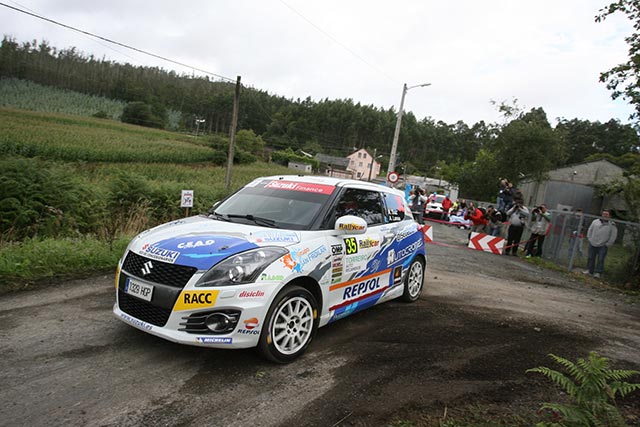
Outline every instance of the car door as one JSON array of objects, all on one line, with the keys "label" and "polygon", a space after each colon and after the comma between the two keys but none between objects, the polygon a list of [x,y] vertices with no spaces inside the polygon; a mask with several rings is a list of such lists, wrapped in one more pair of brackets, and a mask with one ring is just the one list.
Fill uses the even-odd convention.
[{"label": "car door", "polygon": [[368,225],[365,232],[361,234],[352,234],[348,233],[329,237],[332,255],[331,280],[328,300],[329,310],[334,312],[331,319],[333,321],[375,304],[384,291],[388,282],[388,274],[381,270],[382,262],[379,256],[383,242],[385,221],[384,204],[380,192],[367,189],[353,188],[345,188],[337,200],[334,207],[336,219],[345,215],[353,215],[364,219]]}]

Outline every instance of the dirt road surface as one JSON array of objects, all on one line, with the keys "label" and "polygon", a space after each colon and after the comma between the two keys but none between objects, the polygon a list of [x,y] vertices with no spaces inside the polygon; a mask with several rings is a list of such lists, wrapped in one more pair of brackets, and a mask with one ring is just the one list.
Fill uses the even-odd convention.
[{"label": "dirt road surface", "polygon": [[[111,313],[114,296],[113,276],[94,277],[0,297],[0,426],[345,426],[430,425],[447,410],[450,415],[473,403],[492,410],[495,414],[534,413],[543,400],[556,394],[546,380],[524,370],[541,365],[557,368],[546,354],[552,353],[574,360],[594,350],[611,359],[615,368],[640,369],[640,304],[629,297],[562,273],[546,270],[515,257],[494,255],[465,249],[466,231],[433,223],[435,245],[428,245],[428,268],[423,296],[414,304],[390,301],[320,329],[308,352],[295,363],[283,366],[267,363],[253,350],[229,351],[204,349],[174,344],[139,331],[119,321]],[[622,402],[624,411],[638,415],[640,397]],[[628,416],[629,425],[640,425],[639,419]]]}]

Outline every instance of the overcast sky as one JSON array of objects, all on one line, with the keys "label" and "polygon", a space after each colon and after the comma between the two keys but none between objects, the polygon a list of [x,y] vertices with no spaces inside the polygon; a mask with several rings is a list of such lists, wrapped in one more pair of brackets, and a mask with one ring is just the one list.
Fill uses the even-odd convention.
[{"label": "overcast sky", "polygon": [[[461,119],[470,125],[480,121],[503,122],[491,100],[499,102],[516,98],[522,108],[543,107],[554,126],[557,118],[577,118],[603,122],[615,117],[625,124],[632,109],[624,100],[612,101],[604,84],[598,82],[599,73],[627,60],[627,47],[623,39],[632,32],[631,24],[623,15],[595,24],[594,17],[608,0],[460,0],[456,1],[410,0],[393,2],[377,0],[192,0],[188,2],[169,1],[105,0],[0,0],[4,3],[119,42],[233,79],[240,75],[244,84],[289,98],[346,99],[382,108],[399,107],[403,84],[414,85],[431,82],[431,86],[408,90],[404,110],[413,112],[419,120],[426,117],[452,124]],[[140,54],[0,6],[0,30],[20,42],[42,38],[58,48],[74,46],[86,53],[136,65],[154,65],[180,72],[193,71]]]}]

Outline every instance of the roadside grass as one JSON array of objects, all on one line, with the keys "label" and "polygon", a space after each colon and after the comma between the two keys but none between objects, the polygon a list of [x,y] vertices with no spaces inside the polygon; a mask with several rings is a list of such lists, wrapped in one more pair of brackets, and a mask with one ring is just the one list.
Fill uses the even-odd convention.
[{"label": "roadside grass", "polygon": [[132,236],[121,236],[113,242],[111,248],[108,242],[89,237],[58,239],[49,238],[43,239],[30,239],[15,243],[7,244],[0,247],[0,293],[31,288],[34,284],[66,279],[80,278],[88,275],[110,270],[115,271],[118,261]]}]

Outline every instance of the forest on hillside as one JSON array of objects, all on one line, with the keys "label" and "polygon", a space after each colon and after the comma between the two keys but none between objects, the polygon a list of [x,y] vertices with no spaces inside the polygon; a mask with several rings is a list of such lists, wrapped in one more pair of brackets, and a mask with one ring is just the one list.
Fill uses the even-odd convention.
[{"label": "forest on hillside", "polygon": [[[504,114],[504,123],[480,123],[468,124],[461,121],[450,124],[428,118],[419,119],[407,111],[403,119],[398,149],[398,169],[408,174],[440,176],[459,185],[466,197],[486,200],[495,193],[498,177],[505,177],[516,183],[521,176],[542,177],[549,169],[604,157],[636,174],[640,174],[640,141],[637,128],[614,119],[603,123],[574,118],[558,118],[551,124],[542,106],[523,111],[516,103],[495,105]],[[176,127],[183,131],[194,131],[198,119],[198,130],[214,136],[219,144],[220,134],[228,134],[231,120],[235,84],[194,75],[182,75],[159,68],[122,64],[81,52],[74,48],[56,48],[43,41],[19,42],[5,35],[0,46],[0,78],[14,78],[110,99],[145,110],[147,119],[138,124],[162,128]],[[242,87],[238,129],[252,132],[272,150],[302,149],[308,152],[345,156],[356,148],[377,149],[378,153],[389,153],[396,120],[396,111],[358,103],[351,99],[328,100],[288,99],[257,88]],[[383,166],[389,160],[382,157]],[[177,118],[170,121],[170,114]]]}]

